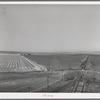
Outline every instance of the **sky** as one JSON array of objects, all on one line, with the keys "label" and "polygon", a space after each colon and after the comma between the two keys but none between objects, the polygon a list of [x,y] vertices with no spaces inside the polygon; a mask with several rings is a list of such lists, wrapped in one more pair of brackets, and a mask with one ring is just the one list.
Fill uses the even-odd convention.
[{"label": "sky", "polygon": [[0,5],[0,50],[11,51],[19,51],[38,52],[65,52],[84,51],[100,51],[100,6],[98,5],[41,5],[37,4],[39,5]]}]

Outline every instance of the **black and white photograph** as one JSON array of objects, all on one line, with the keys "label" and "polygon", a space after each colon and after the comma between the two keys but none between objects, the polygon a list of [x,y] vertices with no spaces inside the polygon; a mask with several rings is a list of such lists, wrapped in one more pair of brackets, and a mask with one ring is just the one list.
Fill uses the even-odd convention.
[{"label": "black and white photograph", "polygon": [[[53,4],[0,4],[0,93],[58,93],[100,93],[100,5],[77,5],[69,4],[71,5],[63,4],[57,4],[59,5]],[[46,97],[46,94],[42,95]],[[52,94],[47,96],[53,96]]]}]

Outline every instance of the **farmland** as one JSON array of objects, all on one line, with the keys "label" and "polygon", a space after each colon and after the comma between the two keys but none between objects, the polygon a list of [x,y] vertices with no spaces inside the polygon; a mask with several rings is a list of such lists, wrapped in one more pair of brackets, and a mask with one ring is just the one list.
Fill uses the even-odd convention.
[{"label": "farmland", "polygon": [[[0,85],[0,91],[3,92],[29,92],[32,90],[30,89],[35,90],[39,88],[43,87],[47,85],[47,77],[46,77],[48,74],[48,73],[44,73],[40,72],[41,73],[35,72],[31,73],[33,74],[28,73],[24,73],[23,75],[23,73],[19,73],[15,72],[16,73],[0,73],[0,82],[1,80]],[[49,82],[51,83],[54,82],[60,78],[55,75],[53,75],[49,78]],[[48,75],[52,74],[53,73],[49,73],[50,74]]]},{"label": "farmland", "polygon": [[[44,55],[34,54],[30,55],[22,54],[16,53],[18,54],[0,54],[0,92],[69,92],[100,92],[100,70],[100,55],[90,54],[52,54],[48,55],[42,54]],[[87,55],[87,59],[86,57]]]},{"label": "farmland", "polygon": [[70,67],[74,69],[80,68],[79,67],[79,66],[81,62],[85,57],[85,55],[89,55],[90,57],[91,67],[86,67],[89,69],[100,70],[100,66],[99,68],[100,64],[100,55],[94,54],[54,54],[50,55],[26,55],[24,56],[44,66],[48,68],[53,68],[53,70],[57,70],[64,69],[68,70],[69,68]]},{"label": "farmland", "polygon": [[0,56],[0,71],[3,72],[7,72],[8,70],[8,72],[12,71],[10,72],[15,71],[17,72],[22,71],[20,72],[25,71],[32,71],[39,70],[37,71],[41,70],[39,71],[43,70],[46,70],[45,67],[39,65],[34,62],[33,62],[30,60],[29,60],[23,56],[21,56],[17,54],[11,54],[13,55],[9,54],[3,54],[1,55]]},{"label": "farmland", "polygon": [[77,68],[78,67],[77,64],[78,66],[80,62],[84,57],[84,55],[81,55],[77,54],[79,55],[75,54],[76,55],[68,54],[59,54],[55,55],[56,54],[52,55],[26,55],[24,56],[42,65],[47,67],[47,70],[49,68],[53,68],[53,70],[57,70],[64,69],[68,70],[70,66],[71,67]]},{"label": "farmland", "polygon": [[[58,85],[58,87],[53,90],[52,91],[52,87],[50,91],[55,92],[53,91],[58,92],[69,92],[67,93],[72,92],[100,92],[100,88],[99,90],[100,84],[100,55],[91,54],[87,54],[88,58],[89,56],[89,60],[84,61],[84,59],[86,55],[86,54],[67,54],[63,55],[63,54],[61,55],[39,55],[31,56],[27,56],[28,58],[33,60],[41,64],[42,65],[47,66],[47,69],[52,69],[56,71],[59,70],[60,72],[60,70],[64,72],[64,78],[63,82],[61,81],[58,83],[56,83],[56,86]],[[81,66],[85,66],[85,68],[83,67]],[[54,87],[55,87],[55,86],[51,86]],[[42,91],[44,90],[39,90]],[[45,62],[46,60],[46,64]],[[62,84],[62,88],[61,86]],[[80,85],[81,84],[83,85]]]},{"label": "farmland", "polygon": [[38,64],[28,59],[23,56],[18,55],[20,54],[15,55],[17,54],[1,54],[0,57],[0,91],[3,92],[30,92],[30,86],[32,90],[34,90],[42,87],[47,85],[47,77],[48,75],[52,77],[49,78],[49,84],[58,80],[61,78],[58,74],[60,73],[56,73],[54,74],[50,72],[46,72],[46,68],[45,67]]}]

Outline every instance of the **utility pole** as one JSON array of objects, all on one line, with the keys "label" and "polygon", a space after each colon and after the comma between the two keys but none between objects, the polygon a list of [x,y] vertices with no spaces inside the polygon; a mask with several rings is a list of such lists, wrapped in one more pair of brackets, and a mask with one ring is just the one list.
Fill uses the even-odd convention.
[{"label": "utility pole", "polygon": [[31,87],[28,87],[28,91],[31,92]]},{"label": "utility pole", "polygon": [[49,92],[49,80],[50,76],[48,74],[47,76],[47,92]]},{"label": "utility pole", "polygon": [[60,70],[62,73],[62,82],[64,79],[64,73],[65,69],[60,69]]},{"label": "utility pole", "polygon": [[52,61],[53,63],[53,57],[50,57],[49,64],[49,66],[48,71],[52,71],[52,65],[53,67]]},{"label": "utility pole", "polygon": [[54,71],[52,70],[53,64],[53,57],[51,57],[50,64],[50,71]]}]

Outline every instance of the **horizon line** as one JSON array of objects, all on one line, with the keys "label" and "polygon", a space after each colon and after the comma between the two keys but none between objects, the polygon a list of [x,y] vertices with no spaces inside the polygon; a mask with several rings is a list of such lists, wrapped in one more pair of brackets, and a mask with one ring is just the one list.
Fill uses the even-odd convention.
[{"label": "horizon line", "polygon": [[88,51],[90,50],[86,51],[50,51],[52,52],[48,51],[50,52],[44,51],[21,51],[9,50],[0,50],[0,52],[20,52],[33,53],[77,53],[75,52],[80,53],[84,53],[89,52],[87,53],[91,52],[90,53],[92,52],[97,53],[95,52],[100,52],[100,51],[92,50],[94,51]]}]

